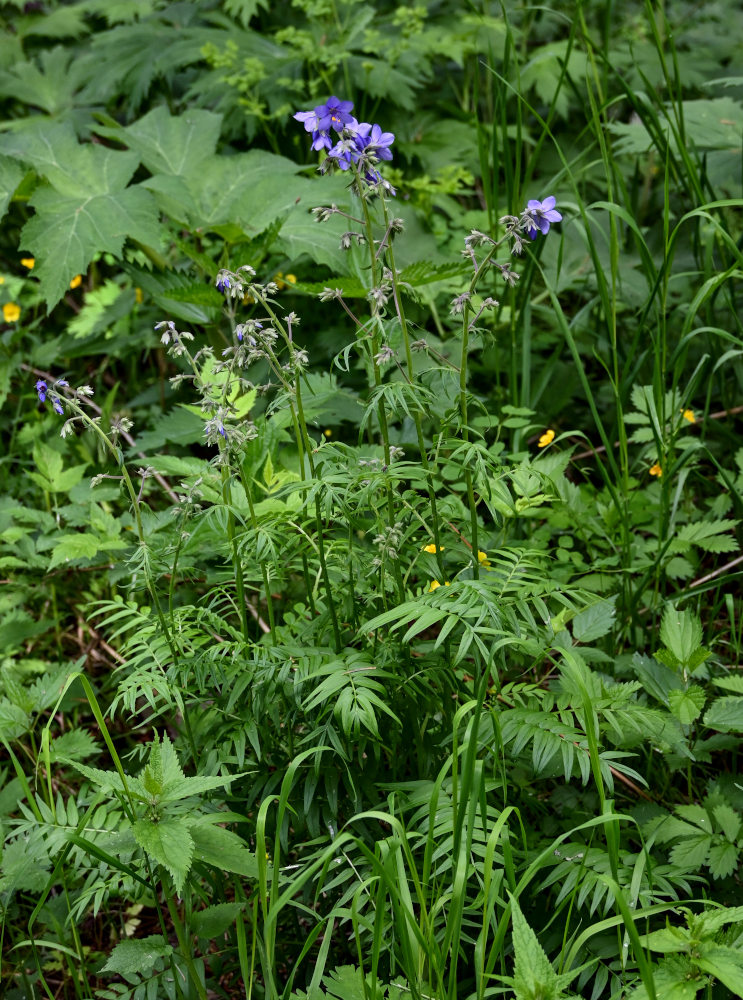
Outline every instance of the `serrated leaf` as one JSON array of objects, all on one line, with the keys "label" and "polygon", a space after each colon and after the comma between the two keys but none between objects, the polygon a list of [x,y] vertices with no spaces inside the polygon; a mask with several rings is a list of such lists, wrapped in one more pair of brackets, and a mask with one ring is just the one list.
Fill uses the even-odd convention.
[{"label": "serrated leaf", "polygon": [[120,941],[113,950],[101,971],[127,976],[149,977],[152,973],[158,959],[169,957],[172,953],[172,946],[166,943],[162,935],[154,935],[141,939],[127,939]]},{"label": "serrated leaf", "polygon": [[712,839],[710,835],[701,834],[685,838],[674,846],[670,855],[673,864],[685,869],[696,870],[704,866]]},{"label": "serrated leaf", "polygon": [[101,749],[88,731],[79,729],[72,729],[57,736],[52,740],[50,748],[50,756],[53,763],[62,758],[80,760],[100,753]]},{"label": "serrated leaf", "polygon": [[613,627],[616,613],[613,600],[602,600],[574,616],[572,624],[574,640],[583,643],[588,643],[609,633]]},{"label": "serrated leaf", "polygon": [[683,725],[689,725],[697,719],[703,710],[706,699],[703,689],[697,686],[692,686],[686,690],[677,689],[669,692],[669,706],[672,713]]},{"label": "serrated leaf", "polygon": [[181,894],[193,860],[194,846],[188,823],[181,819],[162,819],[157,823],[146,820],[137,820],[132,827],[135,839],[141,848],[155,861],[166,869],[172,877],[177,893]]},{"label": "serrated leaf", "polygon": [[70,125],[50,125],[45,122],[0,138],[0,152],[30,165],[50,183],[38,187],[29,203],[36,213],[26,224],[21,234],[21,245],[38,259],[34,274],[39,280],[42,293],[50,309],[67,290],[72,277],[85,272],[96,253],[108,252],[120,258],[125,239],[130,238],[155,247],[161,242],[156,209],[151,195],[142,186],[126,187],[139,162],[136,154],[111,150],[99,145],[79,143]]},{"label": "serrated leaf", "polygon": [[536,935],[527,922],[515,897],[509,894],[512,910],[512,938],[515,958],[514,979],[514,989],[518,1000],[540,997],[544,1000],[553,1000],[557,995],[557,974],[538,940]]},{"label": "serrated leaf", "polygon": [[703,720],[705,725],[720,732],[743,732],[743,697],[726,696],[717,699],[706,712]]},{"label": "serrated leaf", "polygon": [[743,675],[739,674],[735,674],[725,677],[713,678],[712,682],[716,687],[739,694],[743,694]]},{"label": "serrated leaf", "polygon": [[735,841],[738,836],[741,825],[741,817],[732,807],[725,803],[721,803],[713,808],[713,814],[717,822],[721,828],[726,838],[730,841]]},{"label": "serrated leaf", "polygon": [[696,964],[703,970],[721,981],[734,996],[743,997],[743,953],[735,949],[719,945],[710,946],[706,945],[702,953],[702,957],[695,958]]},{"label": "serrated leaf", "polygon": [[739,853],[737,846],[729,842],[717,844],[710,848],[708,862],[712,876],[716,879],[725,878],[732,874],[737,869]]},{"label": "serrated leaf", "polygon": [[700,618],[690,611],[679,611],[669,606],[664,612],[660,630],[660,639],[681,663],[686,663],[702,642],[702,630]]},{"label": "serrated leaf", "polygon": [[215,152],[220,133],[222,116],[206,110],[192,108],[180,115],[172,116],[165,105],[161,105],[125,128],[96,128],[100,134],[121,142],[137,154],[150,173],[180,176],[196,172]]},{"label": "serrated leaf", "polygon": [[223,934],[234,922],[237,916],[243,908],[242,903],[234,903],[226,902],[210,906],[200,911],[191,914],[190,921],[190,929],[199,937],[213,939]]},{"label": "serrated leaf", "polygon": [[197,822],[192,825],[190,830],[194,846],[194,860],[203,862],[219,869],[252,878],[258,878],[258,868],[255,856],[246,846],[244,841],[236,834],[212,823]]},{"label": "serrated leaf", "polygon": [[80,559],[92,559],[100,549],[100,539],[96,536],[84,533],[62,535],[53,549],[48,569],[52,570],[58,566]]}]

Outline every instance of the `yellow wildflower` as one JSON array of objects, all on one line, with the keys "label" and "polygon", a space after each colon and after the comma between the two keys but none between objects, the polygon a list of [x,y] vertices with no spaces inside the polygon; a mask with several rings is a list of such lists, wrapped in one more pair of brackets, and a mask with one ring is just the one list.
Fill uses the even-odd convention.
[{"label": "yellow wildflower", "polygon": [[143,290],[139,287],[135,287],[135,302],[140,305],[143,301]]},{"label": "yellow wildflower", "polygon": [[332,437],[332,433],[333,435],[332,429],[328,428],[327,428],[323,431],[324,437],[328,438]]},{"label": "yellow wildflower", "polygon": [[282,272],[278,272],[272,279],[277,286],[278,290],[280,291],[286,288],[288,284],[296,284],[297,280],[296,276],[293,274],[285,274]]},{"label": "yellow wildflower", "polygon": [[[435,543],[430,544],[423,547],[423,551],[430,554],[436,554],[437,550]],[[445,547],[441,545],[437,551],[443,551]]]},{"label": "yellow wildflower", "polygon": [[548,429],[541,435],[538,441],[538,447],[543,448],[547,446],[554,440],[555,436],[555,431],[552,429]]},{"label": "yellow wildflower", "polygon": [[696,418],[693,409],[685,409],[681,411],[683,418],[692,424],[696,424]]},{"label": "yellow wildflower", "polygon": [[[429,587],[429,592],[433,592],[441,586],[440,582],[437,580],[432,580]],[[448,587],[450,585],[449,581],[445,581],[444,585]]]},{"label": "yellow wildflower", "polygon": [[484,551],[478,550],[478,560],[481,565],[485,568],[490,568],[491,564],[486,553]]},{"label": "yellow wildflower", "polygon": [[649,470],[649,474],[653,476],[661,477],[663,473],[661,465],[659,463],[655,463]]},{"label": "yellow wildflower", "polygon": [[20,262],[22,266],[23,266],[30,270],[35,266],[35,258],[31,257],[26,258],[22,258]]},{"label": "yellow wildflower", "polygon": [[3,316],[6,323],[11,323],[15,322],[20,318],[21,312],[20,307],[15,303],[10,302],[4,304],[2,308]]},{"label": "yellow wildflower", "polygon": [[76,274],[71,280],[69,284],[70,289],[74,289],[78,288],[81,284],[83,279],[81,274]]}]

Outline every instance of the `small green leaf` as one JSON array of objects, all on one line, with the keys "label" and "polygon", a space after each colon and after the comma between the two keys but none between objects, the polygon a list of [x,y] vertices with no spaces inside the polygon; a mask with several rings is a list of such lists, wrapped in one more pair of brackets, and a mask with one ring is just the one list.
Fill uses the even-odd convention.
[{"label": "small green leaf", "polygon": [[158,959],[169,957],[172,953],[172,946],[166,943],[162,935],[153,935],[142,939],[127,939],[120,942],[113,950],[101,971],[117,974],[124,976],[148,977],[152,975]]},{"label": "small green leaf", "polygon": [[573,618],[573,635],[575,640],[582,643],[588,643],[609,633],[613,627],[616,613],[613,600],[602,600],[579,613]]},{"label": "small green leaf", "polygon": [[743,696],[726,696],[717,699],[708,709],[704,717],[704,724],[710,728],[722,732],[743,732]]},{"label": "small green leaf", "polygon": [[702,640],[702,630],[700,618],[689,611],[679,611],[669,606],[665,611],[661,622],[660,635],[661,640],[681,663],[686,663],[701,644]]},{"label": "small green leaf", "polygon": [[735,841],[738,836],[741,825],[741,817],[732,807],[725,803],[721,803],[713,808],[713,814],[717,822],[720,826],[726,838],[730,841]]},{"label": "small green leaf", "polygon": [[716,879],[725,878],[732,874],[736,870],[738,863],[739,851],[735,844],[729,842],[719,843],[710,848],[708,862],[712,876]]},{"label": "small green leaf", "polygon": [[194,846],[188,823],[181,819],[172,818],[153,822],[146,820],[138,820],[133,825],[133,831],[136,841],[154,861],[161,865],[171,874],[177,892],[181,894],[187,876],[190,870],[193,858]]},{"label": "small green leaf", "polygon": [[223,934],[234,922],[238,914],[244,907],[239,903],[220,903],[208,907],[191,915],[190,928],[198,937],[209,939],[213,939]]},{"label": "small green leaf", "polygon": [[672,713],[683,725],[689,725],[697,719],[703,710],[706,699],[703,689],[698,686],[692,686],[686,690],[676,689],[669,692],[669,706]]}]

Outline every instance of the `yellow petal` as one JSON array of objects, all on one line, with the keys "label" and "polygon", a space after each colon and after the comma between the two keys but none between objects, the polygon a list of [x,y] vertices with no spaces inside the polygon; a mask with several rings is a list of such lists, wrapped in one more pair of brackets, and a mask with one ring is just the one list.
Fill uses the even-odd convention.
[{"label": "yellow petal", "polygon": [[[432,543],[423,547],[423,551],[430,554],[436,554],[437,550],[436,544]],[[438,551],[443,551],[445,547],[441,546]]]},{"label": "yellow petal", "polygon": [[10,302],[3,305],[2,310],[5,322],[10,323],[16,322],[20,318],[21,312],[20,307],[15,303]]},{"label": "yellow petal", "polygon": [[552,429],[548,429],[541,435],[538,441],[538,447],[543,448],[550,444],[554,440],[555,436],[555,431]]},{"label": "yellow petal", "polygon": [[693,409],[686,409],[682,411],[682,417],[690,423],[695,425],[696,419]]},{"label": "yellow petal", "polygon": [[31,257],[26,258],[22,258],[20,262],[23,266],[30,270],[34,268],[35,262],[35,258]]},{"label": "yellow petal", "polygon": [[70,289],[75,289],[81,285],[82,281],[82,275],[79,274],[74,276],[71,280],[69,285]]},{"label": "yellow petal", "polygon": [[486,553],[478,549],[478,562],[486,568],[489,568],[491,564]]},{"label": "yellow petal", "polygon": [[660,477],[662,476],[662,466],[658,463],[656,463],[650,468],[649,473],[650,475]]},{"label": "yellow petal", "polygon": [[432,592],[439,588],[442,585],[436,580],[432,580],[429,587],[429,592]]},{"label": "yellow petal", "polygon": [[333,434],[332,429],[328,428],[323,431],[323,433],[326,438],[330,438]]}]

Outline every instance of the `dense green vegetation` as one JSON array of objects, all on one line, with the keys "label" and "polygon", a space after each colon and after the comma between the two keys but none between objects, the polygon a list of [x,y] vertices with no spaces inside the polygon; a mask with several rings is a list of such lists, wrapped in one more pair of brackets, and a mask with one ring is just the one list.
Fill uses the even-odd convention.
[{"label": "dense green vegetation", "polygon": [[11,998],[393,1000],[728,998],[743,995],[743,784],[737,771],[743,712],[741,571],[743,278],[743,15],[737,2],[503,4],[449,0],[399,6],[386,0],[80,0],[0,1],[0,208],[0,401],[4,413],[0,490],[0,903],[3,995]]}]

